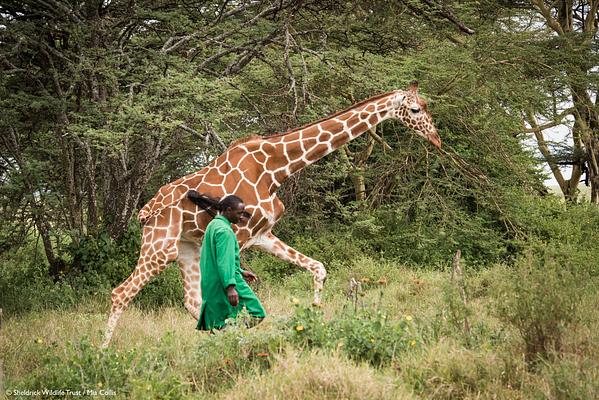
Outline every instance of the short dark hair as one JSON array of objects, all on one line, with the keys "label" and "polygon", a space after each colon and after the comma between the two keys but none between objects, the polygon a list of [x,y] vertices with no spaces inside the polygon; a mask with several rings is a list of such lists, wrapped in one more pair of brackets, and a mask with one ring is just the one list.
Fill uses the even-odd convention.
[{"label": "short dark hair", "polygon": [[238,208],[239,204],[244,203],[242,199],[239,197],[234,195],[230,195],[220,200],[216,207],[218,211],[224,211],[228,208],[234,209]]}]

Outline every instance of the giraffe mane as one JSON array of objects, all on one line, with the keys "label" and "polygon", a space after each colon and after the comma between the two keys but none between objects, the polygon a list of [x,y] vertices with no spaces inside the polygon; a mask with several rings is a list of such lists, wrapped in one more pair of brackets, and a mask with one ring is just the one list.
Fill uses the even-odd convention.
[{"label": "giraffe mane", "polygon": [[235,140],[228,146],[228,150],[238,145],[257,139],[260,139],[264,137],[262,136],[257,134],[254,134]]},{"label": "giraffe mane", "polygon": [[314,125],[320,124],[321,123],[332,118],[336,117],[349,111],[352,109],[359,107],[365,104],[388,96],[396,92],[397,91],[393,91],[384,93],[365,99],[346,108],[342,110],[312,122],[310,122],[300,127],[291,129],[285,132],[270,134],[263,137],[265,138],[278,137],[301,130],[305,129]]},{"label": "giraffe mane", "polygon": [[396,92],[397,91],[392,91],[384,93],[365,99],[342,110],[327,116],[315,121],[310,122],[297,128],[293,128],[288,131],[264,135],[254,134],[236,140],[229,145],[229,149],[235,146],[255,140],[260,139],[266,139],[280,137],[318,124],[347,112],[354,108],[359,107],[365,104],[388,96]]}]

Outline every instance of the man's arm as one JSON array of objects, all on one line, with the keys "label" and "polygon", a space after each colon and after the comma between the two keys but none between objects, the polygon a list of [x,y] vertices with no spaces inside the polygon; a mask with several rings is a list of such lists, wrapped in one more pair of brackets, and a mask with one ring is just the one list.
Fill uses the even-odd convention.
[{"label": "man's arm", "polygon": [[229,302],[234,308],[238,303],[238,295],[235,286],[235,264],[236,238],[233,232],[223,229],[215,232],[216,259],[217,269],[222,286],[226,289]]}]

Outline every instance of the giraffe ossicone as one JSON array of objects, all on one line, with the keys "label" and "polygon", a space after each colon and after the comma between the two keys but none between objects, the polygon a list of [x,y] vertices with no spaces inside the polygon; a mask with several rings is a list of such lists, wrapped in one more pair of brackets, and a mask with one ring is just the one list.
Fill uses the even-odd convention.
[{"label": "giraffe ossicone", "polygon": [[241,250],[254,246],[307,270],[313,275],[314,289],[314,304],[320,304],[320,294],[327,273],[322,263],[303,254],[284,243],[272,233],[272,228],[284,213],[284,206],[275,193],[288,177],[337,149],[383,121],[391,118],[399,120],[437,148],[442,145],[425,101],[418,96],[418,85],[415,81],[405,90],[398,90],[374,96],[328,117],[284,133],[267,136],[251,136],[232,143],[226,151],[202,169],[163,186],[158,192],[139,212],[138,218],[142,224],[142,243],[137,266],[130,276],[112,292],[112,306],[105,334],[104,346],[108,345],[120,316],[132,299],[152,277],[162,272],[171,261],[177,261],[183,279],[185,307],[196,320],[199,316],[201,298],[199,261],[201,242],[205,228],[213,216],[187,198],[188,191],[193,190],[208,196],[219,198],[233,194],[243,199],[251,216],[245,226],[235,227]]}]

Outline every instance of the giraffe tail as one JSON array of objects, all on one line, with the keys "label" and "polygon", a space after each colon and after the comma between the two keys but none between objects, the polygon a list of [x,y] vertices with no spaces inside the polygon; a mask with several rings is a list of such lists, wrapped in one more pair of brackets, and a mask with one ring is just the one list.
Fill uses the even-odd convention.
[{"label": "giraffe tail", "polygon": [[150,218],[153,214],[151,211],[151,207],[149,202],[140,210],[137,216],[138,220],[141,224],[143,226]]}]

